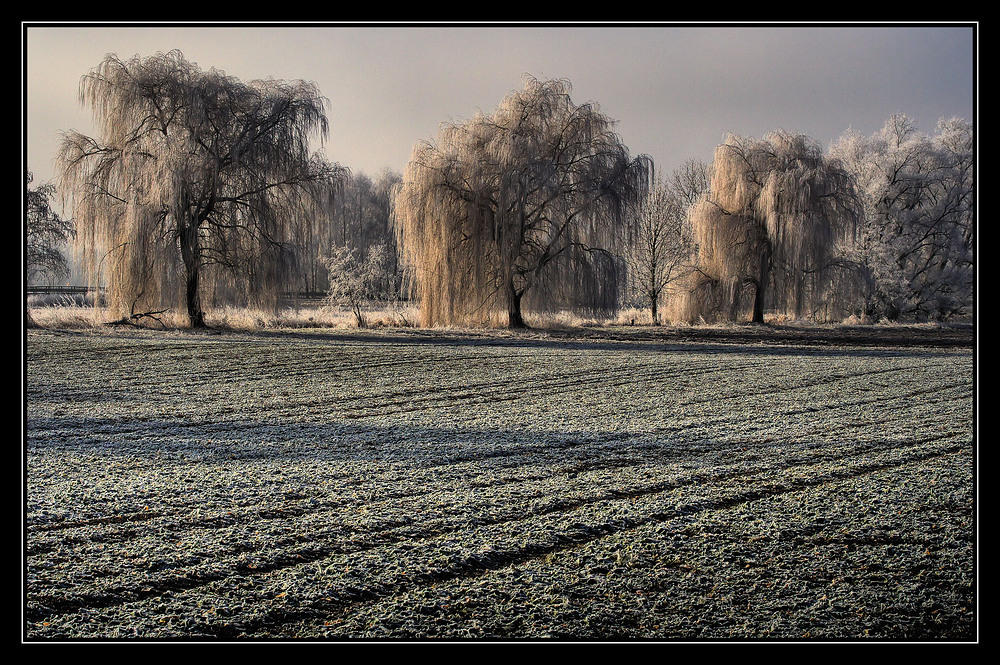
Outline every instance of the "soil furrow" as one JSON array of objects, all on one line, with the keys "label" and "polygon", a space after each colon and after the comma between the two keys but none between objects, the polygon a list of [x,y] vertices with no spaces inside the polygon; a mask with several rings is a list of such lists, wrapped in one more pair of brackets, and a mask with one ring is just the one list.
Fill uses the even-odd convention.
[{"label": "soil furrow", "polygon": [[[588,506],[671,492],[690,485],[710,485],[717,488],[738,479],[737,487],[754,486],[752,490],[740,489],[735,493],[721,497],[714,496],[686,505],[679,505],[669,514],[659,512],[622,526],[620,517],[613,530],[609,525],[587,527],[595,537],[652,520],[659,521],[706,510],[722,510],[743,503],[861,475],[911,462],[959,452],[963,446],[953,445],[940,449],[922,450],[906,453],[899,447],[885,447],[894,453],[894,459],[874,463],[868,454],[858,455],[859,463],[817,472],[807,479],[795,478],[791,481],[772,480],[760,486],[752,480],[756,475],[770,477],[798,466],[815,467],[815,459],[749,470],[721,471],[715,466],[710,472],[693,475],[682,480],[661,481],[642,487],[607,490],[570,500],[562,499],[525,512],[521,508],[507,509],[498,517],[469,519],[470,506],[430,530],[424,522],[415,525],[378,523],[366,533],[373,538],[362,548],[300,546],[298,537],[293,536],[268,543],[274,554],[243,565],[233,564],[232,560],[249,549],[238,546],[227,551],[212,551],[212,558],[218,562],[218,569],[179,571],[165,574],[160,578],[139,579],[124,586],[116,586],[99,593],[52,597],[37,593],[27,610],[28,619],[33,620],[86,607],[108,607],[199,587],[235,574],[262,575],[290,566],[298,566],[337,554],[348,555],[375,548],[390,547],[406,541],[439,538],[461,530],[471,523],[478,527],[513,523],[549,515],[562,516]],[[551,532],[546,535],[561,543],[578,543],[578,536]],[[327,527],[335,537],[346,531],[346,525]],[[294,519],[302,513],[294,511],[282,512],[281,519]],[[449,579],[458,573],[435,576],[436,580]],[[319,540],[329,542],[321,532],[312,534]],[[353,526],[349,530],[365,536],[364,530]],[[514,563],[515,558],[501,561],[505,566]],[[178,528],[185,531],[192,525],[184,524]],[[923,448],[926,441],[910,447]],[[836,461],[844,461],[847,456],[837,456]],[[253,521],[267,516],[255,515]],[[393,500],[413,497],[396,496]]]}]

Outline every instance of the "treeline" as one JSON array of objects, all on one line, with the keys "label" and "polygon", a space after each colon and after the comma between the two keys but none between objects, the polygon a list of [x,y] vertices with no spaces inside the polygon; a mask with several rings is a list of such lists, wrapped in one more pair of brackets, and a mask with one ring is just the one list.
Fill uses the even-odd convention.
[{"label": "treeline", "polygon": [[705,167],[705,189],[691,205],[667,188],[679,220],[672,226],[673,269],[666,301],[672,317],[679,320],[764,320],[764,313],[814,321],[945,320],[974,314],[976,218],[975,214],[974,135],[972,124],[959,119],[940,120],[934,135],[920,133],[909,118],[897,114],[870,137],[849,130],[825,151],[810,137],[777,131],[760,139],[732,136],[717,148],[712,165]]},{"label": "treeline", "polygon": [[[640,157],[630,161],[624,150],[604,181],[591,173],[559,173],[559,158],[569,163],[567,145],[582,145],[566,133],[575,123],[561,123],[562,137],[533,138],[527,146],[505,145],[508,173],[482,166],[501,162],[485,151],[542,131],[524,127],[531,117],[542,127],[555,124],[525,107],[530,103],[552,110],[540,87],[505,100],[518,108],[444,130],[436,143],[423,145],[391,205],[397,232],[396,252],[404,245],[411,256],[396,255],[393,265],[409,267],[424,306],[424,324],[463,322],[523,324],[523,313],[563,308],[611,316],[621,306],[649,308],[651,321],[765,321],[765,315],[812,321],[950,320],[975,313],[975,143],[972,125],[960,119],[942,120],[933,135],[921,133],[907,116],[893,116],[871,137],[848,131],[825,151],[810,137],[777,131],[759,139],[730,135],[708,165],[692,159],[664,177]],[[608,158],[596,145],[594,127],[588,127],[587,159]],[[487,128],[491,136],[470,141],[476,122]],[[518,117],[518,125],[505,127],[496,116]],[[648,183],[646,189],[626,178],[630,171]],[[613,205],[601,209],[601,198],[613,193]],[[576,154],[574,168],[586,161]]]},{"label": "treeline", "polygon": [[[765,314],[815,320],[920,318],[942,320],[974,313],[975,190],[973,126],[959,119],[942,122],[934,135],[921,134],[905,116],[895,116],[871,137],[848,132],[825,151],[811,138],[778,131],[759,139],[730,136],[707,165],[691,160],[672,173],[661,175],[648,155],[632,156],[596,103],[574,104],[569,81],[527,79],[490,113],[442,126],[435,140],[417,143],[404,173],[359,174],[309,151],[310,137],[327,133],[322,97],[311,83],[267,80],[244,83],[215,70],[203,71],[173,52],[123,61],[112,55],[82,79],[81,96],[98,111],[99,137],[67,133],[58,156],[61,189],[71,203],[75,235],[93,282],[106,286],[108,308],[118,317],[164,307],[185,307],[193,326],[205,325],[204,308],[236,303],[277,305],[281,291],[323,292],[355,311],[360,326],[363,301],[408,298],[419,301],[423,325],[458,324],[523,326],[526,313],[565,309],[610,317],[622,306],[648,307],[653,321],[765,320]],[[51,223],[51,210],[38,217]]]}]

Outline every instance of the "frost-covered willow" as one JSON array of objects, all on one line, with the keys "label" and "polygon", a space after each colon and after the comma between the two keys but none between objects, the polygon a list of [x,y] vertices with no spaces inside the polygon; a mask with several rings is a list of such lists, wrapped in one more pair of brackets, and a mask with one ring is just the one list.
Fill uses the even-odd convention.
[{"label": "frost-covered willow", "polygon": [[324,101],[314,83],[268,79],[244,83],[216,69],[203,71],[177,51],[126,60],[110,55],[81,80],[80,101],[92,107],[98,131],[97,139],[73,131],[64,136],[59,155],[63,192],[70,197],[81,249],[93,281],[103,280],[111,312],[124,314],[161,307],[185,307],[192,326],[205,326],[203,302],[276,302],[276,295],[294,273],[301,224],[329,208],[330,197],[343,170],[310,150],[311,139],[327,135]]},{"label": "frost-covered willow", "polygon": [[735,320],[748,308],[754,322],[763,322],[765,306],[797,318],[831,318],[838,315],[830,311],[839,278],[854,274],[841,258],[841,252],[852,240],[859,214],[851,178],[837,161],[826,158],[817,144],[807,137],[778,130],[759,140],[731,135],[716,149],[708,195],[693,207],[691,219],[698,250],[699,282],[689,295],[689,316]]},{"label": "frost-covered willow", "polygon": [[435,141],[416,144],[395,200],[395,222],[401,250],[420,304],[422,325],[465,324],[524,326],[523,311],[555,308],[614,309],[617,305],[621,263],[616,254],[626,213],[646,194],[650,161],[644,156],[633,159],[613,129],[614,123],[593,104],[573,104],[568,81],[525,78],[524,89],[510,93],[491,114],[480,113],[465,123],[443,125]]},{"label": "frost-covered willow", "polygon": [[857,260],[866,266],[870,280],[859,284],[866,314],[874,319],[907,317],[943,319],[974,313],[975,191],[975,142],[973,124],[957,118],[940,121],[934,136],[920,133],[911,119],[904,115],[894,115],[870,137],[850,130],[831,146],[830,153],[841,160],[857,181],[865,213],[857,250]]}]

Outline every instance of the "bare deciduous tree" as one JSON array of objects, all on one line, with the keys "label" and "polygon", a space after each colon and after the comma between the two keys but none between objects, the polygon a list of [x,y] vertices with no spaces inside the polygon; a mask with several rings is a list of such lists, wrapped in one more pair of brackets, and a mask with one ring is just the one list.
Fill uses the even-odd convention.
[{"label": "bare deciduous tree", "polygon": [[699,160],[691,159],[685,161],[682,165],[671,172],[666,184],[672,194],[680,203],[683,208],[689,209],[696,203],[701,200],[708,190],[711,176],[711,166]]},{"label": "bare deciduous tree", "polygon": [[625,255],[629,273],[630,288],[649,306],[652,323],[658,325],[660,321],[660,304],[666,290],[689,274],[693,269],[695,247],[688,218],[689,209],[707,190],[707,166],[695,160],[690,160],[673,172],[665,183],[655,177],[648,195],[632,219]]},{"label": "bare deciduous tree", "polygon": [[974,308],[975,182],[975,147],[973,125],[957,118],[939,122],[937,134],[931,136],[918,132],[912,120],[904,115],[894,115],[870,137],[849,130],[831,148],[831,153],[840,159],[856,179],[865,210],[856,259],[868,268],[870,281],[862,283],[865,314],[871,317],[894,320],[904,316],[944,320],[954,315],[971,314]]},{"label": "bare deciduous tree", "polygon": [[781,312],[798,317],[812,316],[814,309],[822,307],[837,273],[839,248],[852,241],[859,212],[851,178],[837,161],[825,158],[816,142],[804,136],[777,130],[760,140],[730,135],[716,151],[708,195],[691,212],[702,282],[692,295],[692,319],[707,313],[735,321],[744,306],[744,293],[750,291],[752,322],[764,323],[765,302]]},{"label": "bare deciduous tree", "polygon": [[353,313],[357,327],[366,327],[366,320],[364,314],[365,307],[384,294],[383,288],[386,266],[389,261],[389,250],[385,244],[362,250],[339,246],[333,248],[325,261],[329,274],[329,288],[325,301],[326,306],[346,307]]},{"label": "bare deciduous tree", "polygon": [[467,123],[443,125],[434,143],[418,143],[408,164],[396,202],[396,220],[401,249],[415,285],[423,324],[484,323],[524,327],[522,303],[530,299],[535,307],[547,307],[560,298],[575,305],[617,307],[618,264],[612,255],[623,235],[620,227],[628,211],[646,194],[650,159],[643,156],[633,159],[613,130],[613,122],[592,104],[573,104],[568,81],[525,79],[524,88],[507,96],[492,114],[479,114]]},{"label": "bare deciduous tree", "polygon": [[112,54],[81,80],[81,102],[92,106],[100,132],[96,139],[72,131],[64,137],[59,155],[64,192],[70,193],[93,280],[101,277],[99,268],[107,266],[108,305],[113,312],[128,313],[140,302],[152,309],[165,303],[183,304],[193,327],[205,326],[203,299],[207,291],[215,301],[236,297],[276,302],[278,293],[294,267],[299,225],[312,216],[326,214],[333,186],[345,170],[311,151],[310,139],[327,134],[324,101],[314,83],[268,79],[244,83],[216,69],[204,71],[177,51],[123,60]]}]

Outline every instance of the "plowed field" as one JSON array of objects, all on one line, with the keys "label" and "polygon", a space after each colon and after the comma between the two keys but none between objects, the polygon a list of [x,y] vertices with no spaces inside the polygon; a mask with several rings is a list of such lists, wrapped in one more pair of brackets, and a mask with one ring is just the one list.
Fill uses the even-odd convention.
[{"label": "plowed field", "polygon": [[833,335],[631,331],[501,334],[437,331],[313,331],[206,334],[108,329],[27,332],[25,351],[24,549],[24,640],[165,639],[192,641],[260,639],[704,640],[709,639],[976,640],[974,358],[971,331],[908,329]]}]

